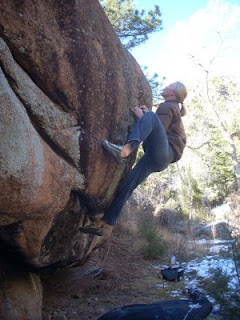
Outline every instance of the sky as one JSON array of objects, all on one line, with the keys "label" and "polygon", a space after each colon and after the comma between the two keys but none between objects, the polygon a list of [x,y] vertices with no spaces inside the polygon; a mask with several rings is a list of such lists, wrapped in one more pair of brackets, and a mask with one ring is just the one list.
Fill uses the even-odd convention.
[{"label": "sky", "polygon": [[[240,78],[240,0],[200,0],[196,1],[190,0],[134,0],[138,8],[145,8],[147,11],[153,8],[155,4],[159,5],[162,16],[162,24],[163,30],[150,35],[147,42],[131,50],[131,52],[141,66],[147,66],[149,75],[157,73],[160,79],[166,78],[165,82],[182,81],[187,85],[194,81],[199,81],[205,74],[202,68],[196,65],[199,63],[207,69],[213,75],[224,75]],[[194,56],[194,62],[188,55]]]}]

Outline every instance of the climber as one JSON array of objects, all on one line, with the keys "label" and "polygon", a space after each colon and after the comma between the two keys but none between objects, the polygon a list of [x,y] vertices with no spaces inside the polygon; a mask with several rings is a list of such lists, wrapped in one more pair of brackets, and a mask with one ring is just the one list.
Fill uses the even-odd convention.
[{"label": "climber", "polygon": [[108,312],[99,318],[97,319],[99,320],[153,320],[157,319],[162,320],[205,320],[212,310],[213,307],[212,304],[204,295],[199,289],[189,289],[189,295],[191,300],[172,300],[160,301],[155,303],[149,304],[138,304],[126,306]]},{"label": "climber", "polygon": [[123,207],[135,188],[147,178],[152,172],[159,172],[167,168],[169,164],[177,161],[181,158],[186,142],[186,137],[184,128],[181,117],[187,113],[183,103],[187,95],[186,87],[180,82],[175,82],[165,87],[161,94],[165,101],[161,103],[155,113],[151,111],[145,106],[137,106],[131,109],[138,120],[127,140],[126,144],[122,146],[116,145],[106,140],[101,141],[103,148],[119,163],[124,163],[131,153],[136,150],[141,142],[143,142],[144,155],[138,162],[134,168],[130,171],[120,184],[113,200],[110,206],[101,220],[97,221],[93,224],[80,228],[81,232],[103,236],[106,238],[110,237],[113,229],[119,217]]}]

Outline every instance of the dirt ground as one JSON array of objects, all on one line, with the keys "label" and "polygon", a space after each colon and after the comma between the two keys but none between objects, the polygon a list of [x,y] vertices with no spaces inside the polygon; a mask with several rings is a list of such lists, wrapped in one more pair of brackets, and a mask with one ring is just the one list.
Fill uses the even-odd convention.
[{"label": "dirt ground", "polygon": [[[126,223],[119,223],[115,229],[113,235],[103,248],[98,249],[90,260],[85,265],[81,267],[61,269],[50,275],[42,277],[43,291],[43,320],[96,320],[102,315],[110,310],[132,304],[143,303],[150,303],[162,300],[174,299],[172,295],[174,291],[180,293],[176,299],[188,298],[186,291],[186,285],[190,282],[192,278],[196,278],[196,274],[185,274],[184,281],[176,282],[167,282],[162,279],[159,269],[153,268],[153,265],[169,265],[170,261],[169,252],[173,252],[177,249],[178,255],[184,251],[184,256],[178,258],[182,261],[189,261],[196,258],[200,259],[205,257],[207,253],[206,248],[198,246],[197,251],[194,244],[189,248],[189,240],[185,232],[179,241],[172,241],[178,239],[173,232],[169,234],[167,242],[172,244],[173,248],[169,249],[166,257],[153,261],[146,260],[140,252],[139,248],[142,244],[142,238],[138,230],[135,216],[131,206],[130,214],[132,219],[125,219]],[[213,313],[206,319],[211,320],[220,320],[219,315]],[[200,279],[199,285],[204,289],[204,279]],[[183,230],[188,231],[188,223]]]},{"label": "dirt ground", "polygon": [[[181,287],[181,284],[177,283],[172,284],[166,288],[161,278],[158,271],[151,266],[151,261],[144,260],[142,256],[133,250],[133,242],[136,240],[130,236],[121,239],[120,236],[115,234],[106,244],[104,248],[99,249],[89,262],[82,267],[60,270],[53,275],[42,278],[44,291],[43,320],[64,320],[68,319],[75,320],[96,320],[100,316],[110,310],[130,304],[141,303],[149,303],[169,298],[168,291],[172,290],[174,286]],[[154,262],[159,264],[164,262],[159,260]]]},{"label": "dirt ground", "polygon": [[[104,247],[97,250],[92,258],[83,267],[70,268],[59,270],[54,274],[46,276],[42,278],[44,300],[43,303],[43,320],[96,320],[102,315],[110,310],[132,304],[145,303],[152,303],[161,300],[189,298],[186,291],[186,285],[192,276],[188,274],[184,277],[184,281],[176,282],[168,282],[162,279],[159,269],[153,267],[153,265],[169,265],[170,261],[168,255],[153,261],[146,260],[140,252],[139,248],[142,244],[142,238],[137,230],[132,227],[128,224],[128,232],[120,226],[116,227],[110,240],[106,243]],[[195,250],[183,248],[185,252],[192,251],[200,258],[205,256],[205,250]],[[215,320],[219,318],[212,314],[208,318],[208,320]],[[173,297],[173,292],[178,292],[178,298]],[[189,259],[194,258],[189,256]]]}]

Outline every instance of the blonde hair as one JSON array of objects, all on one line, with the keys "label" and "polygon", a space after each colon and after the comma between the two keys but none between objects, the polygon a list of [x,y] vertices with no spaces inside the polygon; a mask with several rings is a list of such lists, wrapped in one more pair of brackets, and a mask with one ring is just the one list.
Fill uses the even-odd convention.
[{"label": "blonde hair", "polygon": [[175,82],[175,90],[174,90],[176,97],[178,101],[181,105],[181,111],[180,109],[181,116],[183,116],[187,114],[186,109],[184,105],[183,106],[183,102],[187,96],[187,90],[184,84],[180,82]]}]

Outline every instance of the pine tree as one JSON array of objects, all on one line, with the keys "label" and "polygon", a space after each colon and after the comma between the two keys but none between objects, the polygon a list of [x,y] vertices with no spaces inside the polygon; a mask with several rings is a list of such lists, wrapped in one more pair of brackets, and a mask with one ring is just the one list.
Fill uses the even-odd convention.
[{"label": "pine tree", "polygon": [[108,17],[112,25],[119,37],[124,46],[128,49],[135,47],[146,41],[148,39],[148,35],[151,33],[162,29],[161,24],[162,26],[161,14],[159,6],[155,5],[155,8],[147,13],[144,9],[138,10],[136,6],[132,0],[99,0]]}]

